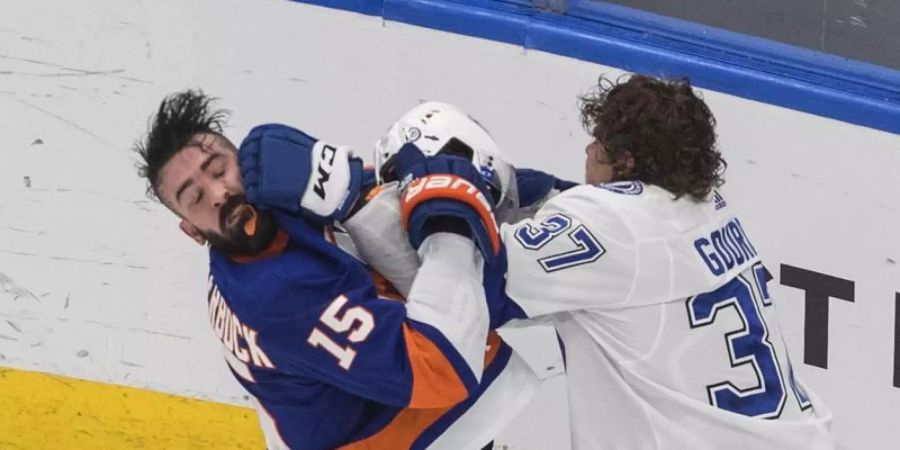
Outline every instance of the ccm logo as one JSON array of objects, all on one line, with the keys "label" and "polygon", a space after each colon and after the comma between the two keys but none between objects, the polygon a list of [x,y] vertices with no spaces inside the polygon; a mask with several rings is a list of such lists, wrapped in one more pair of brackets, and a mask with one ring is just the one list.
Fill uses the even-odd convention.
[{"label": "ccm logo", "polygon": [[326,197],[326,192],[324,186],[328,181],[330,177],[337,149],[331,145],[323,144],[317,168],[318,177],[313,187],[313,191],[324,201]]}]

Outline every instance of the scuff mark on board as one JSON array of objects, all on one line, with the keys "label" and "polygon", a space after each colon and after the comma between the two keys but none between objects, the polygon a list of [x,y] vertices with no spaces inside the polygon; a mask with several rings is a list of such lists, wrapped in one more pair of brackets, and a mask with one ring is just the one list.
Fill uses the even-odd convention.
[{"label": "scuff mark on board", "polygon": [[23,297],[32,299],[40,303],[40,299],[29,290],[26,288],[16,285],[12,279],[2,272],[0,272],[0,293],[8,293],[13,295],[13,301]]}]

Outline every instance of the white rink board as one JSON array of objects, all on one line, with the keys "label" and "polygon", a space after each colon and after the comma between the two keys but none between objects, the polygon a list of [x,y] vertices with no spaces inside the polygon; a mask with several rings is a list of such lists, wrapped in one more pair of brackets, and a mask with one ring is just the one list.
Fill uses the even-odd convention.
[{"label": "white rink board", "polygon": [[[599,73],[619,75],[619,70],[498,43],[393,23],[376,18],[283,1],[192,0],[26,1],[0,1],[0,234],[0,365],[51,372],[237,403],[244,394],[228,372],[206,322],[204,285],[207,263],[203,250],[181,235],[174,217],[146,197],[128,148],[145,130],[148,118],[164,95],[188,87],[201,87],[234,112],[227,135],[238,142],[254,124],[272,121],[286,122],[322,138],[368,152],[373,142],[399,114],[422,99],[444,100],[463,106],[487,126],[516,163],[580,180],[587,138],[578,121],[575,95],[589,89]],[[831,301],[828,370],[798,363],[796,369],[835,412],[835,429],[848,449],[900,449],[900,388],[893,387],[894,293],[900,290],[900,197],[892,192],[900,183],[900,137],[708,91],[705,96],[718,119],[721,147],[729,163],[725,192],[777,279],[782,263],[855,281],[855,302]],[[518,450],[553,450],[567,448],[564,382],[551,378],[537,402],[497,440]],[[775,286],[782,323],[796,364],[803,360],[803,291]]]}]

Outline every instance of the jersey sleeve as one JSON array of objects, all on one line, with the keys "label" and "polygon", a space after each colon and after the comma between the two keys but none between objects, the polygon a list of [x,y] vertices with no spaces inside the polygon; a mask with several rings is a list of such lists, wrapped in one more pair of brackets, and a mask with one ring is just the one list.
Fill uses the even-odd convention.
[{"label": "jersey sleeve", "polygon": [[637,273],[638,247],[631,232],[614,207],[599,201],[593,186],[579,186],[557,195],[544,204],[534,217],[512,224],[503,225],[501,232],[507,256],[508,270],[504,293],[521,308],[529,318],[563,311],[607,307],[627,303],[633,291]]},{"label": "jersey sleeve", "polygon": [[[283,373],[313,378],[359,396],[389,405],[412,408],[438,408],[453,405],[465,399],[477,387],[483,366],[487,327],[487,312],[470,311],[471,307],[448,311],[441,310],[440,301],[455,304],[484,302],[468,285],[481,282],[479,278],[471,283],[458,283],[461,274],[445,274],[455,285],[440,284],[433,280],[417,280],[406,303],[379,297],[370,276],[361,266],[322,264],[315,268],[308,268],[301,274],[282,273],[271,279],[265,301],[270,303],[254,320],[255,345],[268,362],[269,368]],[[428,272],[430,256],[424,255],[422,271]],[[472,362],[476,351],[480,362]],[[482,324],[474,330],[470,323]]]}]

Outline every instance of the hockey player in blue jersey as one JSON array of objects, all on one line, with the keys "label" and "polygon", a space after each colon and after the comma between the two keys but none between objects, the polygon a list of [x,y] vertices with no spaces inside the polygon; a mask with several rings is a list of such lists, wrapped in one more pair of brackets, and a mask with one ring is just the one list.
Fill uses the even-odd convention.
[{"label": "hockey player in blue jersey", "polygon": [[482,279],[497,279],[500,245],[481,175],[466,161],[451,157],[426,159],[412,151],[395,169],[420,189],[420,195],[404,204],[406,230],[422,264],[413,280],[399,280],[395,290],[353,255],[353,243],[342,242],[334,224],[368,216],[362,163],[346,147],[332,146],[282,124],[256,127],[243,142],[240,151],[221,133],[225,112],[211,109],[210,99],[197,91],[185,91],[166,98],[154,117],[148,134],[137,146],[149,191],[181,219],[180,229],[198,243],[210,246],[209,319],[234,376],[252,395],[270,449],[478,449],[489,443],[536,390],[537,378],[491,330],[491,324],[506,321],[504,305],[485,298]]}]

